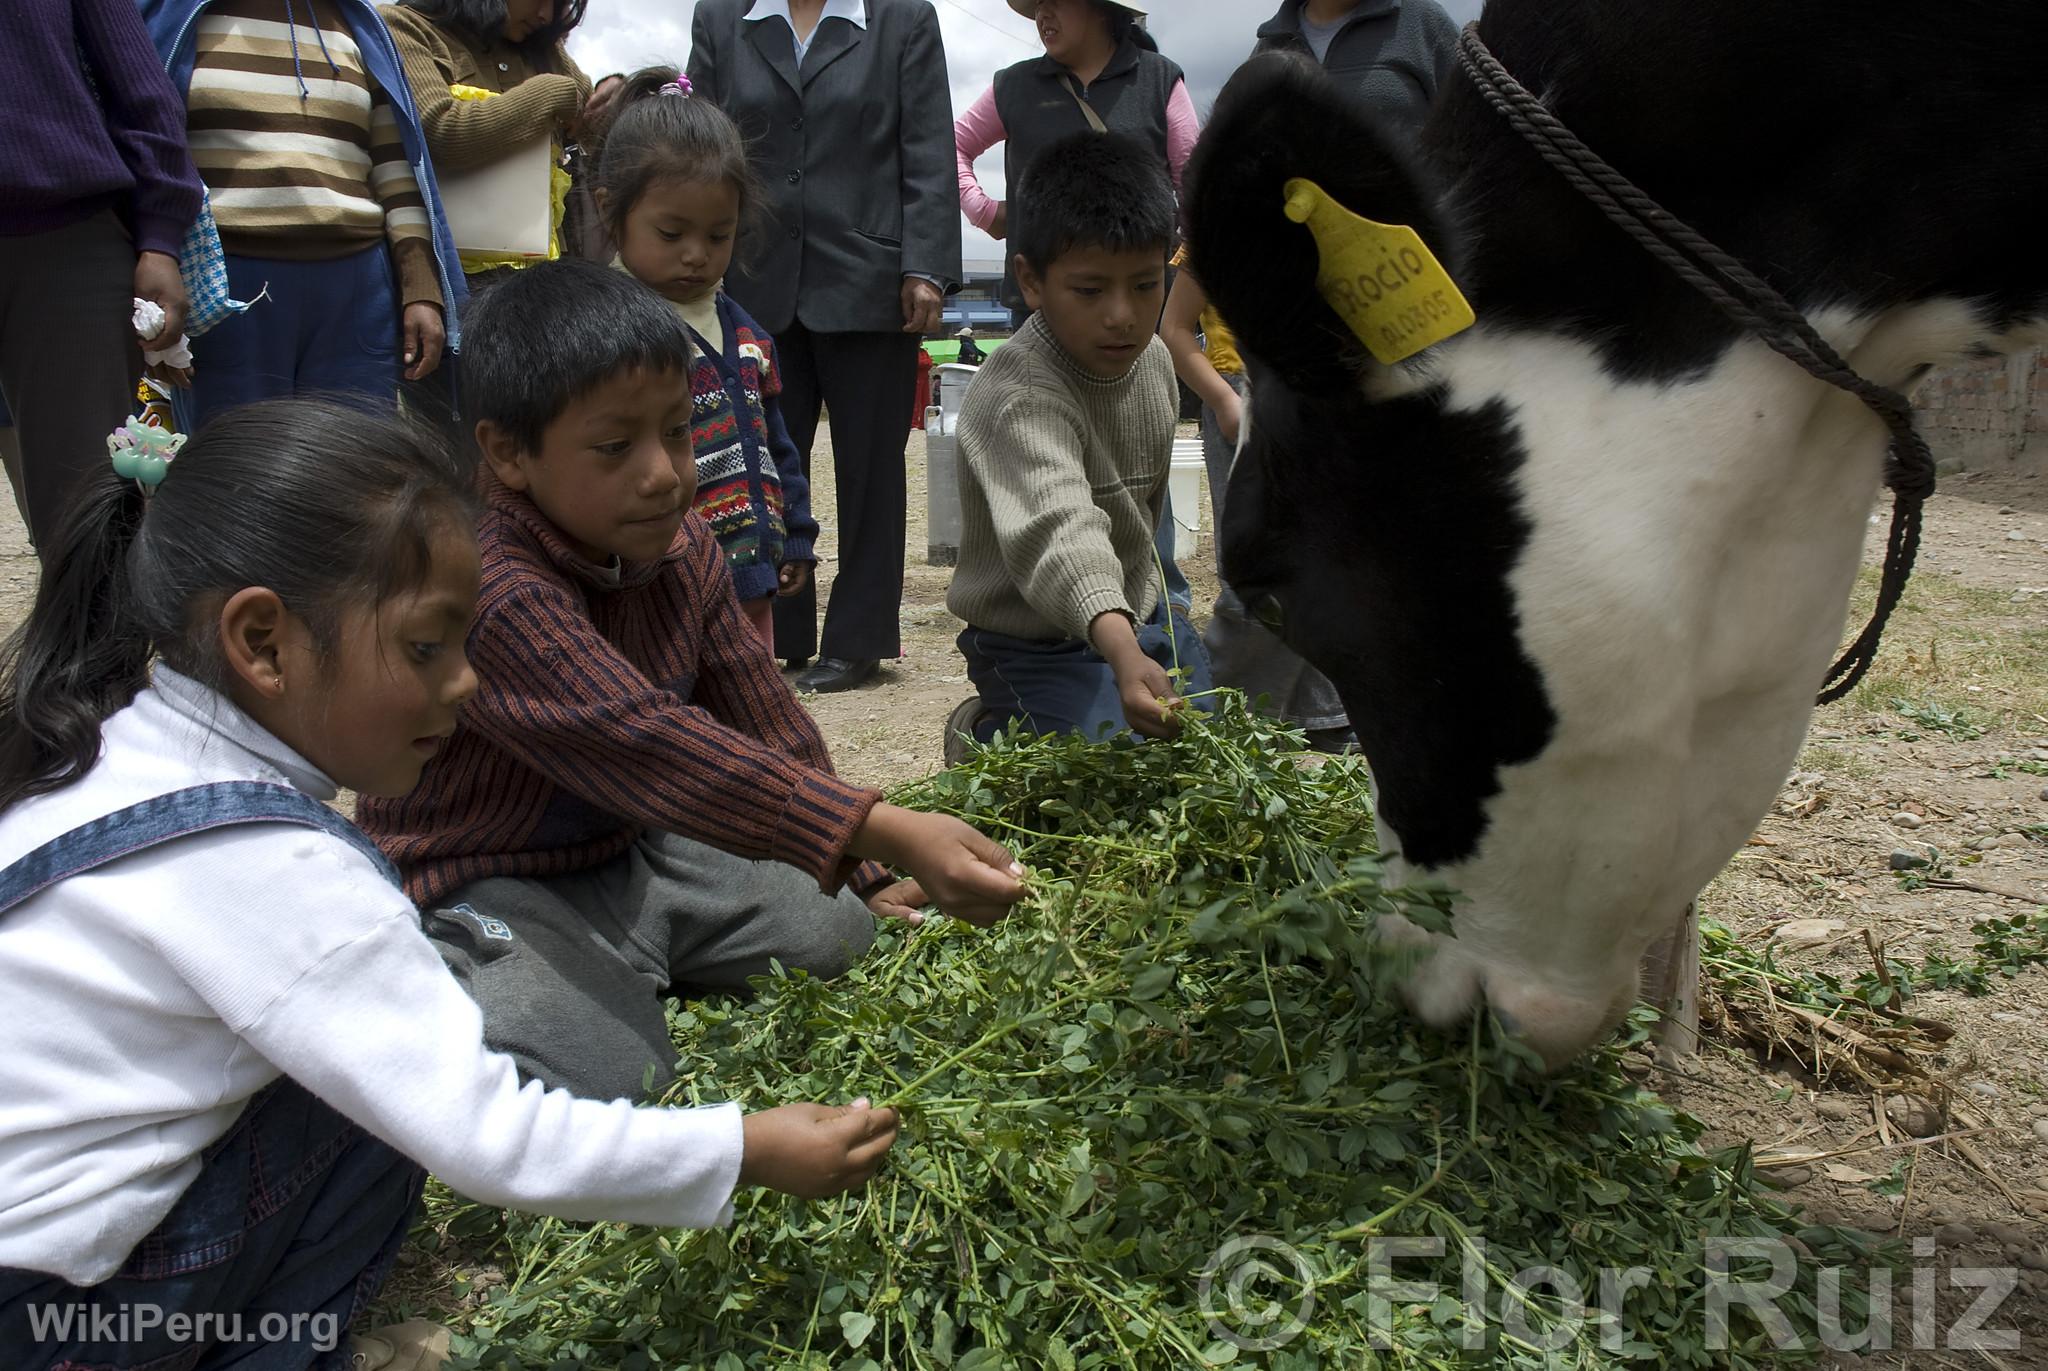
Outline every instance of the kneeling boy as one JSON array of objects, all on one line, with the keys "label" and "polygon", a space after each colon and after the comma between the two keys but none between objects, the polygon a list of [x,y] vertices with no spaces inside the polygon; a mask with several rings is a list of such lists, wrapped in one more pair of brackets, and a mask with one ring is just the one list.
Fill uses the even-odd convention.
[{"label": "kneeling boy", "polygon": [[1026,173],[1031,212],[1019,224],[1015,274],[1033,314],[1018,334],[983,364],[959,414],[962,530],[948,607],[969,625],[957,639],[978,697],[963,703],[948,722],[947,758],[958,761],[967,735],[984,742],[1014,718],[1033,732],[1099,736],[1125,727],[1152,737],[1178,733],[1170,668],[1183,667],[1191,691],[1208,689],[1208,663],[1199,636],[1162,596],[1153,543],[1171,458],[1178,398],[1170,354],[1156,334],[1174,231],[1174,196],[1163,167],[1136,144],[1120,136],[1084,133],[1048,146]]},{"label": "kneeling boy", "polygon": [[[1000,846],[954,818],[905,812],[834,776],[823,740],[743,614],[711,529],[693,512],[691,341],[666,302],[622,272],[567,261],[526,268],[478,302],[465,337],[464,395],[485,460],[481,595],[466,647],[480,684],[451,738],[418,740],[434,756],[409,797],[361,802],[357,820],[399,867],[444,957],[482,1008],[488,1043],[514,1057],[528,1075],[597,1099],[629,1096],[668,1079],[675,1056],[664,1019],[666,994],[740,987],[774,961],[824,977],[840,973],[871,944],[874,914],[905,915],[927,900],[978,925],[993,922],[1020,896],[1019,870]],[[896,884],[879,862],[901,866],[917,879]]]}]

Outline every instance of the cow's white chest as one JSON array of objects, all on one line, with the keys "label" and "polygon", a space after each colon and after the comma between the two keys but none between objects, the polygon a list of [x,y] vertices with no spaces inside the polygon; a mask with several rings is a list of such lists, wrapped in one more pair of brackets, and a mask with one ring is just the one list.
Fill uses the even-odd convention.
[{"label": "cow's white chest", "polygon": [[[1795,760],[1824,671],[1837,651],[1881,472],[1885,430],[1872,413],[1753,341],[1736,345],[1706,374],[1678,384],[1615,383],[1589,348],[1550,336],[1474,333],[1436,359],[1453,410],[1500,402],[1510,411],[1527,458],[1517,481],[1532,535],[1511,577],[1523,648],[1536,663],[1558,724],[1552,742],[1534,759],[1504,771],[1476,857],[1440,874],[1469,897],[1457,930],[1462,952],[1439,960],[1519,964],[1559,990],[1603,995],[1749,835]],[[1928,305],[1882,323],[1817,319],[1824,332],[1871,378],[1898,383],[1932,331],[1969,331],[1967,309]]]}]

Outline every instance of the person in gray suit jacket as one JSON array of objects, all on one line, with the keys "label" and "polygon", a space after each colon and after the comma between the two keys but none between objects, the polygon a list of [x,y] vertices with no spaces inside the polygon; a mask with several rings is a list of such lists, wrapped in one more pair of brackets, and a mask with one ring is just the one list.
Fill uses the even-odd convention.
[{"label": "person in gray suit jacket", "polygon": [[937,15],[927,0],[698,0],[687,73],[697,92],[726,110],[748,140],[750,161],[764,188],[763,212],[744,234],[725,288],[776,340],[783,374],[782,411],[807,473],[821,405],[831,412],[840,559],[820,638],[812,588],[776,602],[776,654],[796,666],[817,652],[818,661],[796,679],[799,690],[844,690],[869,679],[880,661],[898,656],[907,502],[905,459],[920,338],[939,324],[944,295],[959,286],[961,248],[948,77]]}]

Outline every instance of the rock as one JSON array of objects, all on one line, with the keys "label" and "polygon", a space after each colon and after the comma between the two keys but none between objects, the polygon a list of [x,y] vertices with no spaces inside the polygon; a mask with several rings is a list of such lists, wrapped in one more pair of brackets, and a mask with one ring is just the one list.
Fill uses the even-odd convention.
[{"label": "rock", "polygon": [[1808,918],[1791,920],[1776,926],[1772,934],[1773,940],[1792,948],[1807,948],[1823,944],[1846,930],[1846,926],[1841,920]]},{"label": "rock", "polygon": [[2002,1091],[1995,1082],[1987,1080],[1977,1080],[1969,1083],[1967,1089],[1971,1093],[1985,1099],[1996,1099],[2002,1096]]},{"label": "rock", "polygon": [[1941,1114],[1931,1102],[1916,1096],[1898,1095],[1887,1099],[1885,1106],[1886,1117],[1895,1125],[1915,1137],[1932,1137],[1942,1132],[1944,1122]]},{"label": "rock", "polygon": [[1904,871],[1929,867],[1932,862],[1925,856],[1903,848],[1894,850],[1890,855],[1889,866],[1892,871]]},{"label": "rock", "polygon": [[1906,811],[1902,811],[1891,816],[1889,821],[1893,826],[1911,831],[1922,827],[1926,820],[1921,816]]},{"label": "rock", "polygon": [[1759,1168],[1755,1174],[1764,1184],[1781,1191],[1794,1189],[1811,1181],[1815,1174],[1812,1167],[1801,1164],[1779,1167]]},{"label": "rock", "polygon": [[2038,1141],[2048,1145],[2048,1119],[2037,1119],[2033,1125],[2033,1131]]},{"label": "rock", "polygon": [[1826,1098],[1819,1101],[1815,1109],[1821,1119],[1833,1122],[1842,1122],[1859,1117],[1861,1113],[1853,1104],[1843,1100],[1832,1098]]},{"label": "rock", "polygon": [[1993,1222],[1982,1225],[1982,1231],[1986,1237],[2004,1246],[2026,1248],[2030,1242],[2029,1236],[2015,1226],[2001,1222]]},{"label": "rock", "polygon": [[1947,1223],[1936,1229],[1933,1235],[1937,1243],[1945,1247],[1954,1247],[1967,1245],[1975,1241],[1977,1236],[1976,1230],[1967,1224],[1955,1223]]},{"label": "rock", "polygon": [[2022,1250],[2017,1259],[2019,1265],[2029,1271],[2036,1272],[2048,1272],[2048,1256],[2039,1250]]},{"label": "rock", "polygon": [[2048,787],[2044,787],[2038,797],[2041,802],[2048,803]]},{"label": "rock", "polygon": [[2028,540],[2027,534],[2024,531],[2015,529],[2009,531],[2006,537],[2008,541],[2023,542]]},{"label": "rock", "polygon": [[[1991,1014],[1990,1018],[1995,1022],[2010,1024],[2021,1024],[2031,1022],[2027,1016],[2006,1011],[1998,1011]],[[1993,914],[1985,915],[1987,920],[1997,918],[2000,916]]]}]

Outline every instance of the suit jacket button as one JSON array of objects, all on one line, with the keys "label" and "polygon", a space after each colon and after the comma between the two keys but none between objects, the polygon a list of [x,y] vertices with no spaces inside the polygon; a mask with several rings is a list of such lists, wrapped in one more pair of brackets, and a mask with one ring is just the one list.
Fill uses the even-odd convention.
[{"label": "suit jacket button", "polygon": [[800,115],[791,121],[790,125],[791,131],[799,131],[803,129],[804,125],[804,120]]},{"label": "suit jacket button", "polygon": [[501,61],[497,64],[498,68],[501,72],[509,72],[509,64]]},{"label": "suit jacket button", "polygon": [[796,184],[800,182],[803,174],[799,171],[791,171],[788,175],[788,180],[790,184]]},{"label": "suit jacket button", "polygon": [[787,235],[789,239],[794,240],[800,238],[800,228],[793,226],[787,230]]}]

